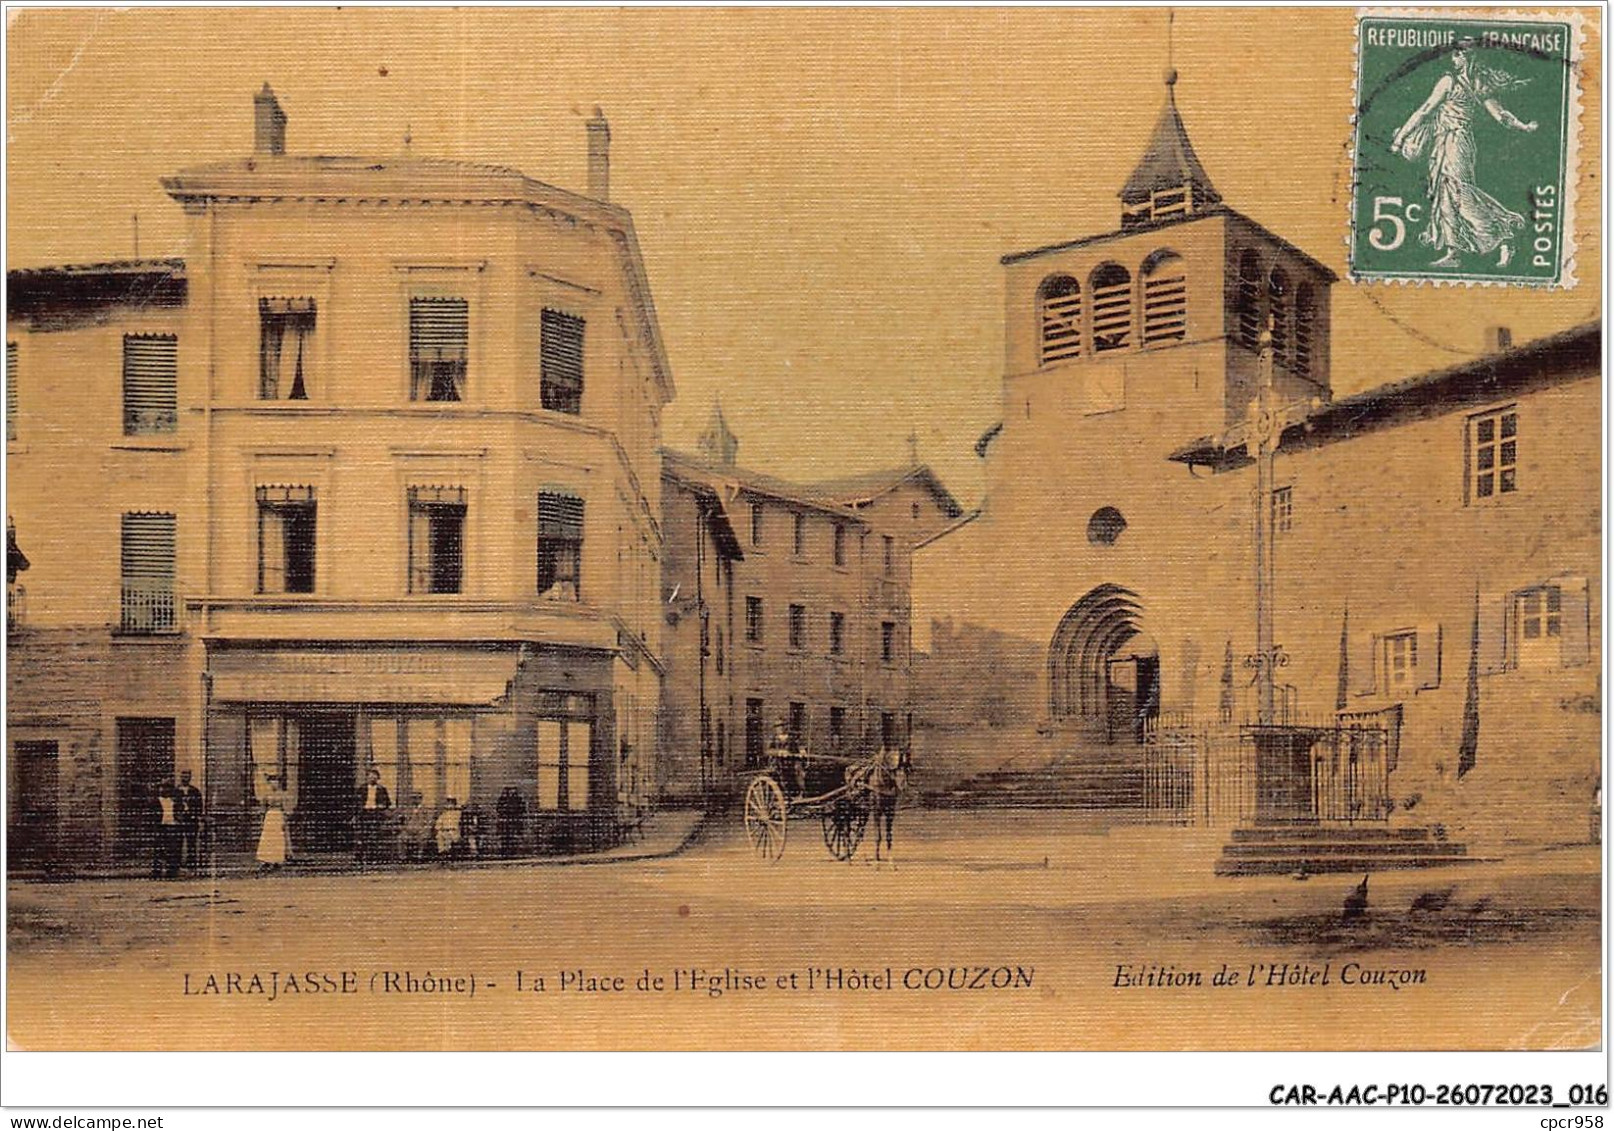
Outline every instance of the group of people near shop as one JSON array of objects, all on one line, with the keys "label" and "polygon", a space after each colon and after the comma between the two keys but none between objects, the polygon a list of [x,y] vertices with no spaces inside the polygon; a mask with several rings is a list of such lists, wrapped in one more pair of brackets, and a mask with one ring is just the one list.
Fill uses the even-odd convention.
[{"label": "group of people near shop", "polygon": [[[495,846],[485,844],[484,815],[477,805],[462,805],[457,797],[447,796],[439,806],[427,806],[420,792],[411,792],[402,811],[395,807],[389,790],[381,783],[379,771],[369,770],[366,783],[356,792],[353,859],[360,866],[391,861],[422,862],[480,857]],[[285,781],[272,776],[263,797],[265,807],[255,857],[264,870],[278,869],[291,859],[294,851],[286,811]],[[518,789],[512,786],[505,789],[497,804],[497,853],[503,856],[515,855],[527,806]]]}]

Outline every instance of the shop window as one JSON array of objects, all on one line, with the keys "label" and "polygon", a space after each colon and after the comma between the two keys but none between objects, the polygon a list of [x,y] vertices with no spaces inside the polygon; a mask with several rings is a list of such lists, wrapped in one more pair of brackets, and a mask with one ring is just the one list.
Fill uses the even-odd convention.
[{"label": "shop window", "polygon": [[584,375],[584,318],[546,309],[541,314],[540,376],[542,408],[574,415],[580,414]]},{"label": "shop window", "polygon": [[257,489],[259,556],[258,593],[314,593],[316,548],[316,505],[314,488],[304,486],[266,486]]},{"label": "shop window", "polygon": [[467,513],[466,492],[462,487],[414,487],[409,491],[409,593],[448,594],[461,592],[464,572],[464,538]]},{"label": "shop window", "polygon": [[269,298],[259,299],[260,345],[260,373],[259,398],[265,400],[307,400],[309,370],[312,363],[312,341],[316,319],[315,302],[308,298]]},{"label": "shop window", "polygon": [[540,596],[567,601],[580,601],[580,583],[584,522],[584,501],[574,496],[559,493],[541,492],[538,498],[539,531],[538,536],[537,588]]},{"label": "shop window", "polygon": [[427,402],[453,402],[464,400],[468,357],[468,302],[462,298],[440,297],[417,297],[410,300],[409,317],[409,341],[411,376],[411,400]]},{"label": "shop window", "polygon": [[589,809],[593,759],[594,707],[591,696],[549,692],[541,696],[536,732],[537,752],[537,806],[539,810],[580,812]]}]

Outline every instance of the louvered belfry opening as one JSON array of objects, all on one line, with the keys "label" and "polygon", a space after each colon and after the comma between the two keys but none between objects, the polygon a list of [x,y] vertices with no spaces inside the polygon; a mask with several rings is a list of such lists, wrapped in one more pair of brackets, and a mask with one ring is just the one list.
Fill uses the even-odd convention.
[{"label": "louvered belfry opening", "polygon": [[1262,283],[1260,258],[1254,250],[1246,250],[1241,254],[1235,293],[1235,328],[1238,344],[1253,351],[1259,348],[1262,319]]},{"label": "louvered belfry opening", "polygon": [[1082,349],[1082,294],[1079,282],[1072,276],[1062,274],[1051,276],[1043,281],[1038,291],[1038,301],[1040,321],[1040,364],[1044,366],[1080,356]]},{"label": "louvered belfry opening", "polygon": [[468,303],[464,298],[444,297],[417,297],[410,300],[410,321],[411,399],[418,401],[451,402],[464,400],[468,352]]},{"label": "louvered belfry opening", "polygon": [[177,338],[173,335],[125,335],[123,342],[123,430],[126,435],[171,433],[177,430]]},{"label": "louvered belfry opening", "polygon": [[580,601],[580,572],[584,525],[584,500],[566,493],[545,491],[538,496],[537,590],[540,596],[567,601]]},{"label": "louvered belfry opening", "polygon": [[1268,279],[1269,321],[1271,329],[1271,343],[1275,362],[1289,366],[1292,362],[1292,296],[1291,284],[1287,274],[1280,269],[1274,268]]},{"label": "louvered belfry opening", "polygon": [[1145,265],[1143,273],[1143,345],[1147,347],[1187,339],[1187,303],[1186,264],[1182,257],[1173,252],[1157,252]]},{"label": "louvered belfry opening", "polygon": [[1314,290],[1310,283],[1303,283],[1296,289],[1293,324],[1293,370],[1297,375],[1309,379],[1313,377],[1314,365],[1316,303]]},{"label": "louvered belfry opening", "polygon": [[120,631],[130,634],[147,634],[171,631],[176,627],[175,600],[177,529],[176,516],[169,513],[136,512],[123,514],[121,525],[121,590]]},{"label": "louvered belfry opening", "polygon": [[545,308],[541,315],[541,402],[544,409],[580,415],[583,384],[583,356],[585,322],[584,318]]},{"label": "louvered belfry opening", "polygon": [[1131,274],[1119,264],[1109,263],[1101,266],[1093,272],[1090,281],[1092,300],[1092,352],[1097,353],[1128,348],[1132,344],[1133,328],[1133,294]]}]

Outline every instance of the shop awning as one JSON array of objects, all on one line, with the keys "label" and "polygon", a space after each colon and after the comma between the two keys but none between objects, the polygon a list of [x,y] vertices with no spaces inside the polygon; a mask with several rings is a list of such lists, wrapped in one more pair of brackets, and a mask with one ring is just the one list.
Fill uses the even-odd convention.
[{"label": "shop awning", "polygon": [[502,699],[515,675],[516,653],[510,650],[486,651],[471,649],[404,649],[382,647],[360,650],[233,650],[213,653],[208,661],[214,701],[423,704],[427,705],[485,705]]}]

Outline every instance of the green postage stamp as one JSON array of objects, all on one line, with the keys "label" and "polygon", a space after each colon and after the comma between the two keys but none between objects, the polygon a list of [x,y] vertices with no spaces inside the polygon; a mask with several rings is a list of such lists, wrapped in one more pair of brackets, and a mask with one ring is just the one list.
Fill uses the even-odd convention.
[{"label": "green postage stamp", "polygon": [[1352,279],[1573,287],[1573,199],[1576,187],[1580,28],[1577,15],[1542,11],[1481,14],[1452,9],[1435,13],[1366,9],[1357,21],[1357,75],[1350,263]]}]

